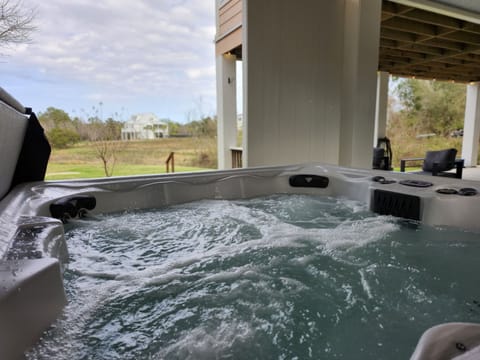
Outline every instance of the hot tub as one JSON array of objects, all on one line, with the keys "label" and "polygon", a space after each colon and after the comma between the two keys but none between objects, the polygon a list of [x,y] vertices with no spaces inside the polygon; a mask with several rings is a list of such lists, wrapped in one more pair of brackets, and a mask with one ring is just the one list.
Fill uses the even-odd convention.
[{"label": "hot tub", "polygon": [[321,164],[303,164],[298,165],[200,173],[159,175],[73,181],[28,183],[15,187],[0,203],[0,243],[2,275],[0,289],[0,313],[3,320],[0,324],[0,358],[7,358],[21,355],[59,315],[66,301],[61,278],[62,267],[68,257],[68,245],[65,241],[63,223],[73,217],[111,213],[133,210],[158,208],[205,199],[245,199],[276,194],[300,194],[338,198],[356,201],[363,204],[370,210],[381,214],[398,216],[436,227],[461,229],[476,232],[480,231],[477,215],[480,211],[479,195],[475,195],[476,183],[451,179],[345,168]]},{"label": "hot tub", "polygon": [[[136,212],[143,209],[160,209],[201,200],[208,201],[200,206],[217,206],[207,200],[235,201],[281,194],[326,199],[336,205],[352,201],[369,214],[387,215],[379,225],[391,229],[388,218],[392,215],[412,222],[440,228],[444,242],[459,244],[458,236],[480,232],[478,217],[480,206],[477,183],[453,179],[344,168],[322,164],[309,164],[188,174],[173,174],[73,181],[43,182],[50,149],[34,114],[0,88],[0,163],[3,167],[0,188],[0,359],[19,359],[61,315],[67,302],[63,274],[69,258],[69,245],[66,240],[64,223],[79,221],[105,214]],[[295,239],[293,246],[281,231],[288,223],[275,228],[275,237],[281,241],[271,244],[280,247],[286,243],[288,259],[291,249],[314,240],[312,252],[325,244],[315,244],[315,231],[301,230],[308,235],[306,239]],[[362,221],[362,217],[342,225],[347,231],[350,246],[364,231],[368,235],[379,223],[375,221]],[[248,270],[250,265],[243,268],[209,274],[207,281],[236,279],[245,275],[249,281],[263,275]],[[374,271],[372,267],[353,269],[357,290],[368,299],[374,298],[369,282],[369,271]],[[297,281],[280,276],[271,283],[286,290],[302,286]],[[227,329],[228,336],[214,329],[215,334],[227,342],[235,338],[236,333],[243,334],[245,329],[237,322],[237,328]],[[359,303],[352,295],[352,285],[340,285],[339,290],[349,304]],[[475,293],[467,301],[467,314],[477,314],[480,303]],[[193,340],[202,343],[202,338],[210,339],[206,346],[214,344],[216,340],[206,333],[186,331],[194,336]],[[256,251],[257,240],[241,245],[241,252]],[[311,257],[307,254],[293,260],[297,265],[305,264],[306,270]],[[319,284],[325,272],[319,271],[313,282]],[[475,253],[467,248],[460,256],[468,255],[475,258]],[[247,235],[257,236],[256,230],[247,227]],[[308,322],[297,324],[301,327],[315,327]],[[207,356],[216,354],[199,352],[192,355]],[[82,252],[72,248],[77,258],[82,256]],[[322,314],[336,321],[335,314]],[[318,356],[307,349],[305,356]],[[466,275],[468,288],[469,269],[463,269]],[[305,199],[293,197],[292,204]],[[299,347],[306,339],[300,334]],[[214,232],[224,230],[213,224]],[[154,358],[164,355],[160,353],[150,354]],[[69,351],[60,350],[68,359]],[[457,234],[444,229],[458,229]],[[262,238],[264,248],[270,244]],[[335,239],[337,234],[326,231]],[[322,351],[332,351],[327,345]],[[235,211],[229,215],[233,218],[237,215]],[[161,283],[166,280],[159,273]],[[454,321],[469,320],[461,317]],[[304,225],[310,227],[309,218]],[[219,255],[224,248],[216,249]],[[97,260],[108,259],[102,255]],[[391,268],[387,262],[386,273]],[[272,271],[282,270],[282,265]],[[175,279],[170,273],[165,277]],[[298,266],[295,271],[304,272]],[[124,275],[113,279],[125,279]],[[330,288],[337,289],[335,282]],[[224,215],[220,209],[219,219]],[[190,259],[183,264],[192,264]],[[178,345],[187,345],[186,340]],[[164,269],[160,263],[158,270]]]}]

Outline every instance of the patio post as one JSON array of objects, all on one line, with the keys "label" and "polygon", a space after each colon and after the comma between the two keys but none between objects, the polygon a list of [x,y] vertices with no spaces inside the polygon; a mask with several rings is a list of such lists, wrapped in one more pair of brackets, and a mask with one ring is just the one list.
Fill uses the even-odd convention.
[{"label": "patio post", "polygon": [[377,87],[376,100],[375,119],[374,142],[373,147],[377,146],[377,142],[378,138],[382,138],[386,136],[387,115],[388,103],[388,96],[389,76],[388,72],[379,71],[377,74]]},{"label": "patio post", "polygon": [[351,0],[345,2],[344,35],[343,69],[342,73],[343,77],[342,101],[341,110],[340,147],[339,165],[366,168],[372,168],[372,142],[375,130],[375,103],[377,79],[376,72],[377,72],[380,35],[380,26],[382,2],[366,0]]},{"label": "patio post", "polygon": [[375,103],[381,11],[382,2],[378,0],[356,0],[334,1],[305,0],[300,2],[288,0],[244,0],[246,4],[243,25],[244,31],[242,60],[244,64],[244,111],[247,127],[243,135],[248,149],[244,145],[244,156],[249,166],[280,165],[311,161],[365,168],[370,168],[372,163],[372,145],[374,133]]},{"label": "patio post", "polygon": [[477,166],[480,134],[480,83],[472,83],[467,86],[467,93],[465,115],[463,140],[462,151],[462,156],[465,161],[465,166],[469,167],[473,167]]},{"label": "patio post", "polygon": [[218,169],[228,169],[232,167],[232,160],[230,148],[236,146],[237,124],[236,99],[236,56],[229,53],[217,55],[216,67],[217,81],[217,125]]}]

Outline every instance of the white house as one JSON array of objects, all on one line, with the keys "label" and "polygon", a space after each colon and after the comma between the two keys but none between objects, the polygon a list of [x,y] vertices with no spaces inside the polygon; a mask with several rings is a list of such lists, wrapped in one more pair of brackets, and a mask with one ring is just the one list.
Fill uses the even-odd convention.
[{"label": "white house", "polygon": [[146,113],[142,114],[133,115],[130,120],[125,122],[121,131],[121,136],[122,140],[140,140],[155,139],[159,138],[168,137],[169,133],[168,124],[160,120],[155,114],[151,113]]}]

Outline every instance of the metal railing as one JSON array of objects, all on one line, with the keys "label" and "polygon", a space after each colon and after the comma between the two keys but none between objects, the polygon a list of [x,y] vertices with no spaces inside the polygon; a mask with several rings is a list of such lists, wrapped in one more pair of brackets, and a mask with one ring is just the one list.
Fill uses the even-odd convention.
[{"label": "metal railing", "polygon": [[174,162],[175,164],[174,157],[174,152],[171,152],[167,158],[166,163],[166,172],[169,173],[170,171],[170,164],[171,166],[171,171],[173,174],[175,170],[174,167]]}]

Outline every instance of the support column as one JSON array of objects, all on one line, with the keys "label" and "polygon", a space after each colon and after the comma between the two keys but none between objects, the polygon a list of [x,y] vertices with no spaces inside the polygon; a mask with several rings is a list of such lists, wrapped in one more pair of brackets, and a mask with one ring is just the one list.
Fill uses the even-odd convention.
[{"label": "support column", "polygon": [[249,166],[278,165],[291,164],[311,161],[367,168],[372,167],[372,149],[375,121],[375,105],[381,11],[382,2],[378,0],[349,0],[337,1],[302,0],[301,5],[291,0],[244,0],[244,10],[248,22],[242,25],[245,29],[242,58],[248,68],[244,73],[244,117],[246,124],[244,152]]},{"label": "support column", "polygon": [[235,55],[227,54],[217,56],[216,64],[217,84],[217,124],[218,156],[218,169],[228,169],[232,168],[232,158],[230,148],[236,146],[237,124],[236,101],[236,59]]},{"label": "support column", "polygon": [[373,147],[377,146],[377,142],[378,138],[382,138],[386,136],[387,117],[388,101],[389,72],[385,72],[379,71],[377,74],[377,87],[376,102],[375,119],[374,142]]},{"label": "support column", "polygon": [[380,33],[381,11],[382,2],[377,0],[345,0],[344,34],[342,103],[341,108],[342,113],[340,133],[339,165],[363,168],[371,168],[372,162],[372,147],[375,125],[375,104],[378,57]]},{"label": "support column", "polygon": [[465,111],[464,130],[462,152],[462,157],[465,161],[465,166],[469,167],[473,167],[477,165],[480,135],[480,82],[467,86],[466,108]]}]

